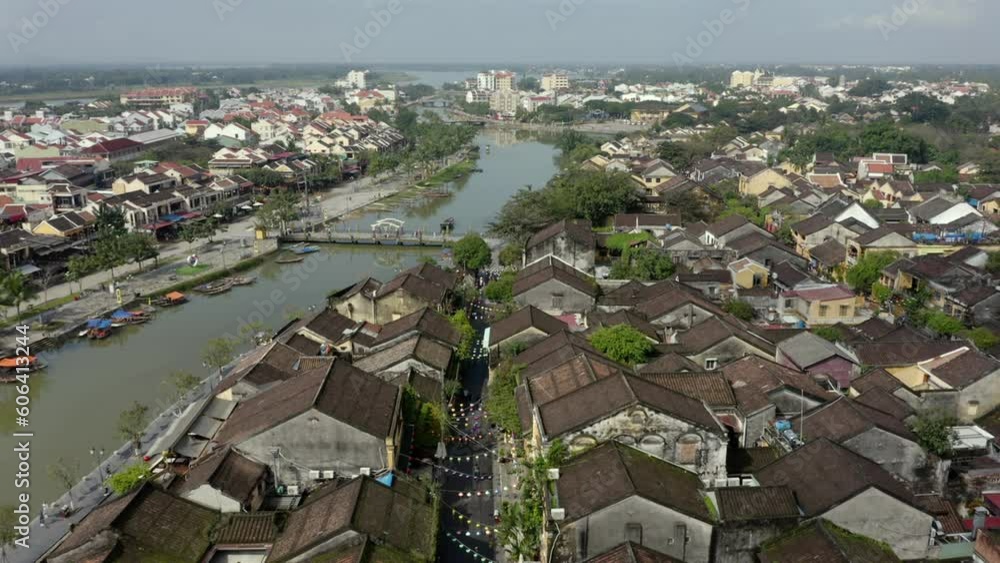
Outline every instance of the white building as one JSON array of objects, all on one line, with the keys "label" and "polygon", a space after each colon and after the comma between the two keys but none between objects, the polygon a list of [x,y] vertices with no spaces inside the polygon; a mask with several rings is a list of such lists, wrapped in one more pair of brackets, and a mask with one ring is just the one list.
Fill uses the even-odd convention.
[{"label": "white building", "polygon": [[360,89],[366,89],[366,77],[367,71],[353,70],[347,74],[346,80],[351,88]]},{"label": "white building", "polygon": [[496,91],[496,77],[494,72],[481,72],[477,74],[477,90]]},{"label": "white building", "polygon": [[489,103],[491,96],[491,92],[483,90],[469,90],[466,94],[466,102],[471,104],[476,103]]},{"label": "white building", "polygon": [[520,105],[520,97],[519,92],[508,90],[494,92],[490,99],[490,109],[499,114],[507,116],[515,116]]}]

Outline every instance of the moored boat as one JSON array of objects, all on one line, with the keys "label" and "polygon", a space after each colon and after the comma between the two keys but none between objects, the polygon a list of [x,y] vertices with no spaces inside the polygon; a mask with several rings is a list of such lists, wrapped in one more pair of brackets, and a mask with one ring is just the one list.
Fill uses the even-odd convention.
[{"label": "moored boat", "polygon": [[256,277],[238,276],[227,278],[234,286],[244,286],[253,284],[256,280]]},{"label": "moored boat", "polygon": [[295,254],[300,255],[310,254],[318,252],[320,248],[316,246],[301,246],[303,247],[295,248],[292,250]]},{"label": "moored boat", "polygon": [[179,305],[187,301],[187,297],[182,293],[174,291],[166,294],[152,302],[159,307],[170,307]]},{"label": "moored boat", "polygon": [[291,255],[287,256],[283,256],[276,259],[276,263],[281,264],[287,264],[298,263],[304,261],[304,256],[296,255]]},{"label": "moored boat", "polygon": [[228,279],[222,279],[198,286],[194,288],[197,292],[208,295],[216,295],[227,292],[232,289],[233,285],[232,281]]}]

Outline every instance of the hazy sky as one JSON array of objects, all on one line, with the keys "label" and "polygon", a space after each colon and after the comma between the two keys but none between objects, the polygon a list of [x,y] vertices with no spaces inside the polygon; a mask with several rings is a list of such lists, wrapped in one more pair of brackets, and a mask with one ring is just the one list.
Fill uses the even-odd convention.
[{"label": "hazy sky", "polygon": [[[994,26],[1000,19],[1000,3],[995,0],[561,0],[399,0],[1,0],[0,17],[6,44],[0,46],[0,65],[71,63],[257,63],[280,62],[363,63],[591,62],[596,63],[674,63],[679,55],[697,63],[807,62],[824,63],[1000,63],[1000,37]],[[24,17],[36,23],[25,25]]]}]

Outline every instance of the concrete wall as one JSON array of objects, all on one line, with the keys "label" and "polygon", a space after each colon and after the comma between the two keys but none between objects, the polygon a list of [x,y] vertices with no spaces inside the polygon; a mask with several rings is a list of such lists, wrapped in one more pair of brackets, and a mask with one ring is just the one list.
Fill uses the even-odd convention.
[{"label": "concrete wall", "polygon": [[[593,446],[615,440],[635,447],[654,456],[679,465],[708,479],[722,478],[726,477],[726,459],[728,438],[723,434],[712,432],[642,406],[636,406],[622,411],[580,430],[559,436],[570,448],[572,454]],[[688,442],[701,441],[693,464],[679,458],[678,441],[683,438]]]},{"label": "concrete wall", "polygon": [[713,551],[713,563],[758,563],[756,553],[762,543],[779,535],[796,526],[798,519],[791,519],[783,523],[779,521],[744,525],[722,525],[717,527],[716,540]]},{"label": "concrete wall", "polygon": [[408,315],[428,306],[435,307],[437,303],[429,303],[412,295],[408,292],[398,288],[397,290],[385,296],[378,299],[375,306],[375,324],[385,324],[397,320],[402,317]]},{"label": "concrete wall", "polygon": [[873,428],[844,442],[844,446],[868,459],[873,461],[892,473],[910,482],[917,481],[918,471],[927,465],[927,455],[917,443],[877,428]]},{"label": "concrete wall", "polygon": [[807,368],[805,372],[811,375],[829,375],[839,384],[842,389],[848,388],[855,372],[855,364],[839,356],[835,356]]},{"label": "concrete wall", "polygon": [[391,463],[387,456],[385,438],[372,436],[313,409],[294,418],[237,445],[238,449],[258,461],[269,465],[274,473],[275,463],[272,453],[273,448],[280,448],[281,456],[275,482],[282,484],[311,484],[308,474],[309,470],[334,470],[340,475],[358,475],[361,467],[370,467],[374,470],[389,467]]},{"label": "concrete wall", "polygon": [[[560,561],[582,561],[622,543],[627,540],[626,527],[629,523],[642,525],[641,544],[689,563],[709,563],[711,553],[712,525],[690,517],[668,508],[639,497],[631,497],[563,527],[556,559]],[[689,539],[685,543],[684,536]]]},{"label": "concrete wall", "polygon": [[687,357],[699,365],[704,367],[706,359],[716,359],[719,366],[749,355],[755,355],[770,360],[774,360],[774,356],[752,346],[740,339],[735,337],[730,337],[725,340],[711,347],[705,351],[694,355],[687,355]]},{"label": "concrete wall", "polygon": [[753,447],[760,438],[763,437],[766,427],[774,421],[776,417],[776,408],[772,405],[767,408],[762,410],[747,417],[744,422],[744,429],[742,439],[743,447]]},{"label": "concrete wall", "polygon": [[[595,302],[594,298],[588,295],[555,280],[549,280],[516,296],[515,301],[519,307],[531,305],[551,315],[556,316],[568,313],[582,313],[590,311],[593,307]],[[553,296],[561,294],[561,306],[560,299]]]},{"label": "concrete wall", "polygon": [[996,371],[962,390],[958,395],[957,415],[962,422],[970,422],[990,412],[1000,404],[1000,371]]},{"label": "concrete wall", "polygon": [[933,517],[918,510],[876,489],[871,488],[827,512],[821,516],[850,531],[887,543],[901,560],[923,559],[927,554]]},{"label": "concrete wall", "polygon": [[595,259],[595,248],[586,248],[572,240],[564,234],[560,234],[532,247],[528,248],[526,254],[526,263],[529,264],[547,256],[552,255],[579,270],[588,273],[593,271]]},{"label": "concrete wall", "polygon": [[237,501],[228,497],[218,490],[207,484],[198,488],[183,495],[181,497],[213,510],[223,512],[242,512],[242,505]]},{"label": "concrete wall", "polygon": [[655,319],[650,319],[650,322],[656,325],[667,327],[682,328],[690,328],[699,324],[710,318],[716,317],[713,313],[694,305],[685,305],[673,311],[671,311]]},{"label": "concrete wall", "polygon": [[365,297],[361,293],[357,293],[350,298],[340,302],[335,305],[335,310],[341,314],[356,321],[375,322],[375,306],[373,301]]}]

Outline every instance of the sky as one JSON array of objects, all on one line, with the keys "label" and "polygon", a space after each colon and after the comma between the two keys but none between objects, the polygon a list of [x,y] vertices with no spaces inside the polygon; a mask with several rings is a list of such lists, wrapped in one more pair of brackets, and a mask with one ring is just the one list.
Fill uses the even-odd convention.
[{"label": "sky", "polygon": [[802,63],[859,64],[1000,64],[1000,34],[995,33],[1000,4],[994,0],[5,0],[0,3],[0,26],[6,38],[0,49],[0,65],[201,63],[208,64],[314,63],[349,64],[535,64],[558,63],[631,64]]}]

